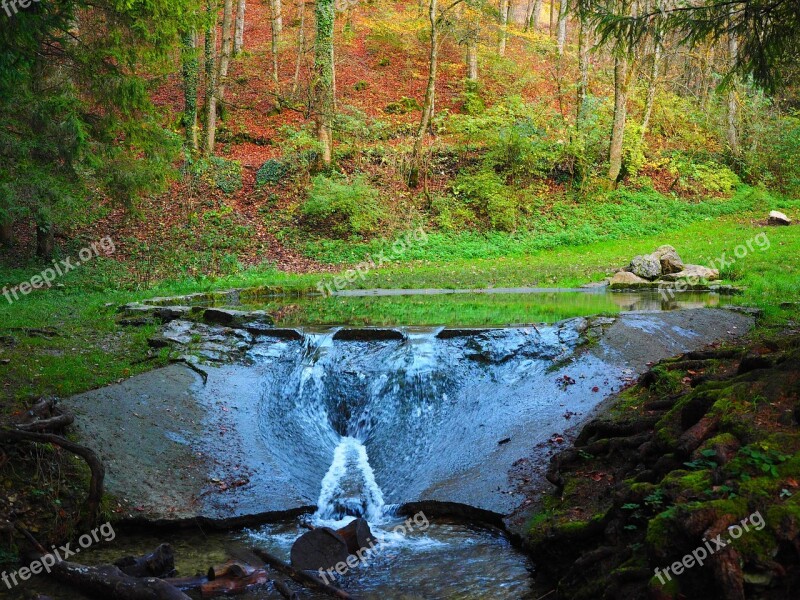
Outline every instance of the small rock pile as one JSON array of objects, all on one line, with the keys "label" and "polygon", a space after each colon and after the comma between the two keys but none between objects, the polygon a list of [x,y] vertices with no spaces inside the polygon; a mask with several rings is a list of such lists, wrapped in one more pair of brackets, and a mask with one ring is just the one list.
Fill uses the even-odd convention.
[{"label": "small rock pile", "polygon": [[609,284],[611,288],[650,287],[652,283],[667,282],[675,282],[679,280],[702,281],[711,281],[719,279],[719,270],[698,265],[684,264],[674,247],[670,245],[662,245],[651,254],[635,256],[628,266],[617,272],[611,279]]}]

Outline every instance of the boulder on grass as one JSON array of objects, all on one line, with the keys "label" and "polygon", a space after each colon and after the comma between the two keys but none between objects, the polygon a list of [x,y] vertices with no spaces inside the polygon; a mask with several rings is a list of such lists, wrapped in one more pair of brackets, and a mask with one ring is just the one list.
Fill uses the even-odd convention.
[{"label": "boulder on grass", "polygon": [[773,210],[769,213],[768,224],[771,225],[790,225],[791,221],[788,216],[781,212]]},{"label": "boulder on grass", "polygon": [[648,255],[643,255],[635,256],[631,261],[629,265],[625,270],[632,273],[637,276],[647,280],[656,280],[661,274],[661,264],[659,258],[652,254]]},{"label": "boulder on grass", "polygon": [[702,280],[709,281],[713,281],[719,279],[719,270],[710,268],[700,265],[693,265],[687,264],[681,272],[666,274],[661,278],[666,281],[671,281],[686,280],[690,283],[696,283]]},{"label": "boulder on grass", "polygon": [[619,271],[614,275],[610,281],[609,286],[610,289],[627,289],[646,286],[650,282],[628,271]]},{"label": "boulder on grass", "polygon": [[684,268],[684,263],[673,246],[669,245],[661,245],[653,254],[660,262],[662,274],[676,273],[682,271]]}]

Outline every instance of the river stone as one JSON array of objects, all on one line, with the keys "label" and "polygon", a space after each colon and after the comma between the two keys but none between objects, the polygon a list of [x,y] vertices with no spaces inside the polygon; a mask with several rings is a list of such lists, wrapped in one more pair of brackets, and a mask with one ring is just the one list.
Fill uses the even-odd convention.
[{"label": "river stone", "polygon": [[641,278],[648,280],[656,280],[661,274],[661,264],[659,258],[652,254],[648,255],[642,255],[636,256],[631,260],[630,264],[626,270]]},{"label": "river stone", "polygon": [[609,286],[610,289],[626,289],[640,287],[649,283],[646,279],[641,278],[633,273],[626,271],[620,271],[614,275],[610,281]]},{"label": "river stone", "polygon": [[687,264],[681,272],[665,274],[661,279],[668,281],[688,280],[689,283],[695,283],[701,280],[711,281],[719,279],[719,270],[710,268],[700,265],[695,265]]},{"label": "river stone", "polygon": [[661,267],[661,273],[665,274],[681,272],[684,268],[684,263],[673,246],[669,245],[661,245],[652,255],[659,259]]},{"label": "river stone", "polygon": [[768,224],[771,225],[791,225],[791,219],[789,219],[787,215],[779,211],[774,210],[769,213]]}]

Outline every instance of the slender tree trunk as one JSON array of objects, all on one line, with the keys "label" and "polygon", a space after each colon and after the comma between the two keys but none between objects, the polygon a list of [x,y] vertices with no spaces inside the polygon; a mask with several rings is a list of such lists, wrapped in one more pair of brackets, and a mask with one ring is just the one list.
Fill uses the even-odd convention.
[{"label": "slender tree trunk", "polygon": [[273,21],[273,27],[279,43],[282,35],[283,28],[282,5],[282,0],[270,0],[270,9]]},{"label": "slender tree trunk", "polygon": [[504,56],[505,54],[507,42],[507,32],[509,8],[509,0],[500,0],[500,13],[499,17],[500,21],[500,30],[498,52],[500,56]]},{"label": "slender tree trunk", "polygon": [[[728,144],[731,154],[734,158],[739,158],[741,154],[737,125],[738,103],[736,88],[732,80],[728,91],[727,104],[727,138]],[[738,57],[738,41],[733,31],[730,31],[728,36],[729,65],[731,70],[735,67]]]},{"label": "slender tree trunk", "polygon": [[591,31],[589,27],[585,16],[581,9],[579,24],[579,38],[578,42],[579,48],[579,80],[577,90],[577,102],[576,123],[580,124],[581,120],[585,117],[586,106],[586,102],[588,94],[589,74],[589,61],[590,39]]},{"label": "slender tree trunk", "polygon": [[280,2],[270,1],[271,17],[271,45],[272,67],[272,75],[273,85],[275,89],[276,104],[280,109],[281,101],[281,93],[279,79],[279,45],[282,27],[282,18],[280,12],[274,12],[281,10]]},{"label": "slender tree trunk", "polygon": [[36,224],[37,242],[36,255],[41,258],[48,259],[52,258],[54,250],[54,228],[49,219],[39,217]]},{"label": "slender tree trunk", "polygon": [[466,43],[466,56],[467,78],[469,81],[476,82],[478,79],[478,44],[480,28],[480,22],[478,14],[468,16]]},{"label": "slender tree trunk", "polygon": [[246,5],[246,0],[237,0],[237,5],[235,25],[235,31],[233,53],[237,56],[244,48],[244,34]]},{"label": "slender tree trunk", "polygon": [[558,22],[557,45],[558,55],[562,56],[564,52],[564,48],[566,43],[567,34],[568,0],[561,0],[559,5]]},{"label": "slender tree trunk", "polygon": [[628,58],[619,56],[615,58],[614,77],[614,96],[615,100],[612,133],[609,155],[609,171],[608,178],[612,183],[616,183],[621,171],[624,135],[627,115],[627,100]]},{"label": "slender tree trunk", "polygon": [[528,20],[529,29],[536,31],[538,30],[540,21],[543,0],[534,0],[532,9],[530,14]]},{"label": "slender tree trunk", "polygon": [[419,177],[422,166],[423,144],[425,133],[431,122],[433,114],[435,99],[435,88],[438,65],[438,37],[437,0],[430,0],[429,10],[430,30],[429,74],[421,118],[412,154],[412,162],[409,177],[409,185],[416,188],[419,184]]},{"label": "slender tree trunk", "polygon": [[13,221],[10,215],[7,215],[0,217],[0,246],[5,246],[7,247],[12,245],[14,240],[13,231]]},{"label": "slender tree trunk", "polygon": [[332,129],[335,107],[335,89],[334,52],[333,39],[335,20],[334,0],[317,0],[315,7],[316,26],[315,55],[314,104],[317,134],[321,149],[318,165],[319,169],[326,169],[330,167],[332,160]]},{"label": "slender tree trunk", "polygon": [[298,90],[301,65],[303,57],[305,53],[305,0],[300,0],[299,12],[300,18],[298,37],[298,45],[295,69],[292,87],[292,97],[295,98]]},{"label": "slender tree trunk", "polygon": [[646,133],[649,127],[649,122],[651,118],[659,76],[663,49],[661,40],[658,35],[654,41],[653,60],[646,98],[644,114],[641,129],[639,142],[640,146],[644,144]]},{"label": "slender tree trunk", "polygon": [[185,143],[186,147],[192,150],[198,150],[198,133],[197,120],[198,116],[197,101],[199,70],[199,62],[196,49],[197,39],[195,32],[188,32],[182,35],[182,72],[184,92],[184,111]]},{"label": "slender tree trunk", "polygon": [[217,84],[217,52],[216,48],[217,40],[217,7],[216,0],[207,0],[207,10],[209,14],[209,24],[205,32],[204,49],[206,83],[205,98],[206,121],[205,126],[206,132],[204,150],[207,155],[213,154],[215,143],[217,108],[216,88]]},{"label": "slender tree trunk", "polygon": [[555,8],[556,4],[556,0],[550,0],[549,26],[549,34],[551,38],[555,35],[556,25],[556,18],[557,14]]}]

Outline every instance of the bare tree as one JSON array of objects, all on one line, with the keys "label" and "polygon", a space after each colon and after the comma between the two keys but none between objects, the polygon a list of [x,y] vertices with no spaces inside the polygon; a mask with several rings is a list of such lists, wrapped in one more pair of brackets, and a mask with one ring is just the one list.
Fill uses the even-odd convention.
[{"label": "bare tree", "polygon": [[499,15],[500,30],[498,52],[501,57],[505,55],[507,40],[507,32],[509,9],[509,0],[500,0]]},{"label": "bare tree", "polygon": [[[727,102],[727,125],[726,130],[729,149],[733,158],[738,158],[741,154],[737,125],[738,103],[736,92],[736,88],[732,80],[729,87]],[[735,68],[738,61],[738,41],[734,31],[730,30],[728,34],[728,43],[729,65],[731,69]],[[731,6],[729,10],[733,11],[735,7]]]},{"label": "bare tree", "polygon": [[561,0],[559,5],[558,20],[557,45],[558,53],[559,57],[563,55],[566,42],[567,34],[568,8],[568,0]]},{"label": "bare tree", "polygon": [[292,98],[296,97],[299,84],[300,71],[302,63],[302,61],[306,51],[305,28],[305,0],[300,0],[298,11],[300,17],[298,37],[297,54],[292,89]]},{"label": "bare tree", "polygon": [[198,134],[197,119],[198,115],[197,104],[197,96],[199,73],[199,64],[196,47],[197,37],[195,32],[185,32],[182,37],[182,73],[184,92],[184,113],[183,117],[185,130],[185,144],[188,149],[198,150]]},{"label": "bare tree", "polygon": [[244,48],[244,33],[246,4],[246,0],[237,0],[237,5],[235,25],[235,31],[233,51],[234,55],[238,55]]},{"label": "bare tree", "polygon": [[216,0],[207,0],[208,24],[205,32],[204,49],[206,86],[205,93],[205,112],[206,120],[205,124],[206,134],[204,148],[205,153],[209,155],[213,153],[215,143],[217,110],[216,105],[217,57],[217,5]]}]

